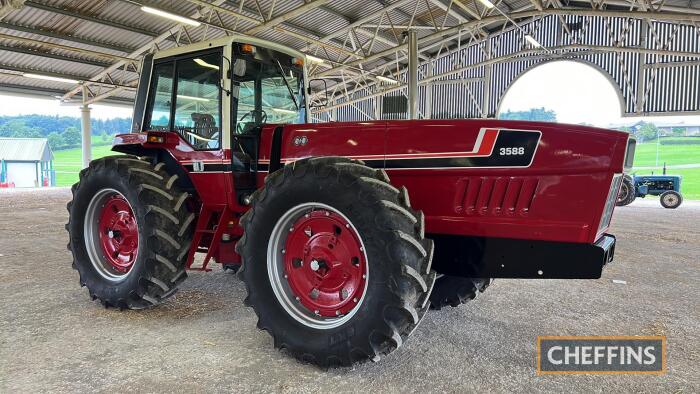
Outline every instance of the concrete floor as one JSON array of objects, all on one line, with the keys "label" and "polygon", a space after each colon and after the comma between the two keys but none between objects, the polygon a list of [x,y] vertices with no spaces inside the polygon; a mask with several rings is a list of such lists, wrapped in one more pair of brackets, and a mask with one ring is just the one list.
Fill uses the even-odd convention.
[{"label": "concrete floor", "polygon": [[[327,371],[299,363],[272,348],[271,337],[255,328],[255,313],[242,305],[244,287],[234,276],[218,270],[207,274],[192,273],[175,298],[161,306],[147,311],[109,311],[88,299],[87,290],[79,286],[77,273],[71,269],[64,224],[67,218],[65,204],[70,196],[69,190],[0,191],[0,392],[86,391],[97,392],[129,391],[150,392],[344,392],[348,391],[417,392],[700,392],[700,307],[700,203],[688,202],[677,210],[663,210],[656,200],[640,201],[616,211],[612,231],[618,238],[616,260],[598,281],[531,281],[499,280],[473,303],[459,308],[431,312],[404,346],[380,362]],[[537,377],[535,369],[537,335],[633,335],[658,333],[668,336],[668,371],[664,376],[614,375]],[[627,281],[627,285],[611,283],[613,278]]]}]

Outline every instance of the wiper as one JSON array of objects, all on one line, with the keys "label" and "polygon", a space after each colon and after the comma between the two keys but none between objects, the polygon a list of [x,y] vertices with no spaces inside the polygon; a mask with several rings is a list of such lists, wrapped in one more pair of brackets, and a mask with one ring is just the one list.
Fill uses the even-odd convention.
[{"label": "wiper", "polygon": [[280,74],[286,86],[296,108],[296,110],[299,110],[299,106],[297,102],[292,89],[286,78],[285,73],[284,75],[284,70],[279,60],[276,60],[277,65],[280,72]]}]

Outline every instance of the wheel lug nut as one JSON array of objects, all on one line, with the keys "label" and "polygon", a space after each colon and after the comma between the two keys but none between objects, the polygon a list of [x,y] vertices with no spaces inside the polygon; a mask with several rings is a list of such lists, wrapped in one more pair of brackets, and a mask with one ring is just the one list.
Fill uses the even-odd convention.
[{"label": "wheel lug nut", "polygon": [[320,315],[320,311],[319,310],[315,310],[314,312],[316,315]]},{"label": "wheel lug nut", "polygon": [[293,232],[294,228],[292,227],[290,227],[289,230],[289,232]]},{"label": "wheel lug nut", "polygon": [[296,301],[300,301],[300,297],[296,296],[295,299]]},{"label": "wheel lug nut", "polygon": [[350,228],[350,225],[348,224],[345,225],[346,228]]},{"label": "wheel lug nut", "polygon": [[359,300],[355,297],[354,299],[353,297],[353,302],[357,303],[358,301]]},{"label": "wheel lug nut", "polygon": [[318,289],[314,288],[309,294],[310,297],[315,300],[316,299],[317,299],[320,293]]},{"label": "wheel lug nut", "polygon": [[339,310],[336,310],[335,312],[336,316],[339,316],[341,314]]},{"label": "wheel lug nut", "polygon": [[366,279],[366,274],[363,274],[362,277],[362,279]]},{"label": "wheel lug nut", "polygon": [[281,254],[285,254],[286,250],[285,252],[285,249],[282,249],[281,252]]},{"label": "wheel lug nut", "polygon": [[325,216],[330,216],[330,212],[326,211],[325,214]]}]

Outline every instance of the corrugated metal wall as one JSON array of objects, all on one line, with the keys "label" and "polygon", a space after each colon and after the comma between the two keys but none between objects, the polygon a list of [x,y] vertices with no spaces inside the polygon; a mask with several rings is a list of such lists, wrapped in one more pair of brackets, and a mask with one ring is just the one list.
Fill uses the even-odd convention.
[{"label": "corrugated metal wall", "polygon": [[[700,53],[700,27],[655,21],[647,22],[641,20],[621,17],[561,16],[550,15],[533,21],[522,27],[546,48],[567,47],[567,55],[561,59],[578,60],[593,66],[606,75],[619,94],[624,115],[675,113],[700,113],[700,59],[696,57],[636,53],[629,48]],[[526,42],[523,31],[511,28],[482,42],[476,43],[433,60],[433,68],[428,75],[428,64],[422,64],[419,70],[419,80],[429,76],[438,76],[434,82],[419,88],[419,110],[423,117],[448,118],[494,116],[507,90],[518,77],[539,64],[552,60],[544,52],[534,53]],[[400,118],[404,116],[384,115],[376,103],[381,103],[381,95],[333,109],[327,116],[335,120],[368,120],[374,118]],[[349,98],[353,101],[373,93],[359,92]],[[490,59],[500,59],[491,66],[479,64]],[[426,108],[428,88],[432,98],[430,108]],[[486,67],[492,67],[490,81],[485,77]],[[404,89],[387,95],[407,94]],[[615,47],[628,48],[616,51]],[[488,95],[488,104],[483,103]],[[602,52],[599,47],[608,48]],[[344,99],[336,103],[348,102]]]}]

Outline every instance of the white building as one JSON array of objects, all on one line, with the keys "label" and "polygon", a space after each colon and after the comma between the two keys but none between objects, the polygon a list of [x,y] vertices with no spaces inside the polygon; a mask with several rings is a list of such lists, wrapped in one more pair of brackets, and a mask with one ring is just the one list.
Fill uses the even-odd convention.
[{"label": "white building", "polygon": [[0,187],[30,187],[53,186],[55,183],[55,177],[53,169],[53,155],[46,138],[0,138]]}]

